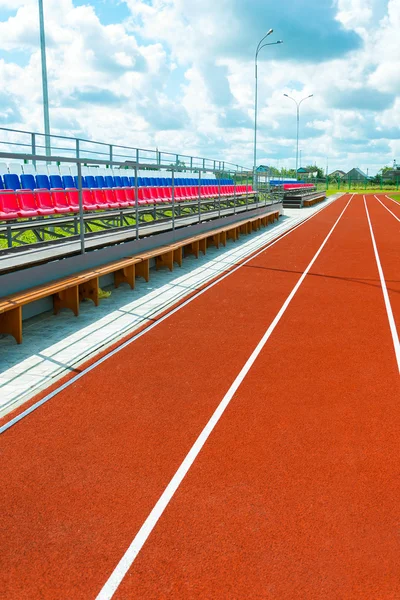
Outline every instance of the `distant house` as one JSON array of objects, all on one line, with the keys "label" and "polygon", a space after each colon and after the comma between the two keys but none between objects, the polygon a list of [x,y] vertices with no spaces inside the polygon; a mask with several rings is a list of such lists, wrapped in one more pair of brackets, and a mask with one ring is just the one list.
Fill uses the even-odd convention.
[{"label": "distant house", "polygon": [[305,176],[305,177],[310,176],[311,176],[313,171],[310,169],[302,167],[299,167],[297,171],[298,175]]},{"label": "distant house", "polygon": [[345,175],[346,179],[353,181],[362,181],[368,179],[369,179],[366,173],[365,173],[358,168],[353,168]]},{"label": "distant house", "polygon": [[259,165],[256,170],[258,173],[262,173],[269,172],[270,169],[271,168],[265,165]]},{"label": "distant house", "polygon": [[389,180],[392,181],[400,181],[400,167],[398,167],[387,171],[383,173],[383,179]]},{"label": "distant house", "polygon": [[341,179],[346,176],[346,173],[344,171],[340,170],[334,170],[329,176],[329,177],[337,179]]}]

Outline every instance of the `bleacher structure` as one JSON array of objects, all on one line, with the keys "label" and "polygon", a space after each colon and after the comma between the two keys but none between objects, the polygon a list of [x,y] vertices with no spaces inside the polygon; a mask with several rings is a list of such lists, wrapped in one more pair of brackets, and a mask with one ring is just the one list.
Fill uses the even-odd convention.
[{"label": "bleacher structure", "polygon": [[312,183],[285,181],[275,181],[270,184],[277,192],[281,194],[284,208],[299,208],[308,207],[323,201],[326,197],[326,191],[317,190],[317,187]]},{"label": "bleacher structure", "polygon": [[127,283],[133,290],[136,276],[148,280],[150,267],[173,269],[174,263],[180,265],[185,255],[204,253],[209,245],[219,246],[275,221],[282,212],[282,203],[273,195],[253,189],[251,170],[240,167],[231,172],[219,161],[186,157],[188,163],[197,167],[183,168],[177,154],[175,163],[162,164],[157,153],[157,165],[136,162],[135,158],[145,152],[132,149],[132,155],[120,160],[110,151],[110,158],[81,157],[77,145],[75,157],[59,155],[44,156],[33,152],[27,154],[0,152],[0,334],[12,334],[19,343],[22,339],[22,320],[51,309],[48,301],[52,299],[55,314],[62,308],[68,308],[78,315],[80,299],[91,298],[97,305],[99,286]]}]

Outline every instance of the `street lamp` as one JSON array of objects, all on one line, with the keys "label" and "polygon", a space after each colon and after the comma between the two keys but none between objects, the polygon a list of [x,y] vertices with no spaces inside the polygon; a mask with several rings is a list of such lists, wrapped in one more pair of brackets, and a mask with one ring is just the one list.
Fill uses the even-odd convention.
[{"label": "street lamp", "polygon": [[44,122],[45,138],[46,156],[51,156],[50,137],[50,126],[49,109],[48,88],[47,73],[46,50],[45,32],[44,21],[43,0],[38,0],[39,13],[40,35],[41,56],[42,72],[43,102]]},{"label": "street lamp", "polygon": [[257,182],[256,172],[257,164],[257,123],[258,101],[258,66],[257,62],[259,53],[261,49],[267,46],[276,45],[283,43],[283,41],[281,40],[271,43],[262,44],[267,37],[273,33],[273,29],[270,29],[264,37],[260,41],[257,47],[255,57],[255,108],[254,131],[254,149],[253,172],[253,182],[255,189]]},{"label": "street lamp", "polygon": [[299,145],[299,133],[300,113],[300,107],[303,101],[314,96],[312,94],[304,98],[299,102],[294,99],[287,94],[284,94],[284,96],[294,101],[296,105],[297,111],[297,132],[296,153],[296,178],[297,180],[298,172],[298,167]]}]

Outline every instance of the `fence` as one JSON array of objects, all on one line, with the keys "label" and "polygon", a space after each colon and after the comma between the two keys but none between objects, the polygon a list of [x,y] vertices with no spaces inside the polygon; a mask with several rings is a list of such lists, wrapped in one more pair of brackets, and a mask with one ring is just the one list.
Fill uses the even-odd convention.
[{"label": "fence", "polygon": [[155,150],[151,150],[65,136],[55,135],[46,136],[45,134],[0,127],[3,136],[0,140],[0,151],[13,153],[18,152],[32,155],[28,160],[35,162],[34,156],[39,155],[46,150],[46,138],[50,143],[52,155],[61,155],[71,158],[82,159],[84,165],[88,160],[105,161],[109,164],[114,162],[121,163],[127,161],[146,164],[149,169],[168,166],[183,172],[187,171],[210,170],[221,173],[232,172],[239,173],[248,172],[247,168],[233,163],[212,159]]}]

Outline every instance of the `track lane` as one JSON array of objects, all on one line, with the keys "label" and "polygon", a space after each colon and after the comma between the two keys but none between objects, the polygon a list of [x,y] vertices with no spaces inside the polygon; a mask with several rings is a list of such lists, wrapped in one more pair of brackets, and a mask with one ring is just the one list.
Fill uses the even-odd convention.
[{"label": "track lane", "polygon": [[[382,197],[369,195],[365,197],[378,250],[382,267],[386,282],[390,302],[397,330],[400,333],[400,222],[381,205],[378,199],[383,202]],[[398,211],[400,219],[400,205]]]},{"label": "track lane", "polygon": [[328,207],[313,219],[197,299],[131,345],[104,363],[1,436],[1,588],[5,598],[83,598],[94,597],[163,489],[255,345],[313,255],[348,200],[349,195]]},{"label": "track lane", "polygon": [[[288,600],[295,598],[396,600],[400,595],[398,560],[400,550],[399,525],[400,470],[398,459],[398,442],[400,430],[399,377],[362,197],[355,199],[276,330],[232,402],[118,590],[115,599],[142,598],[232,598]],[[271,374],[271,365],[279,366]]]}]

